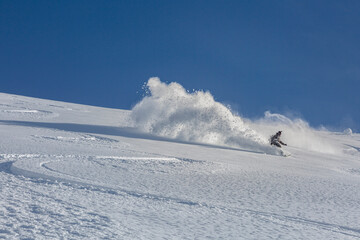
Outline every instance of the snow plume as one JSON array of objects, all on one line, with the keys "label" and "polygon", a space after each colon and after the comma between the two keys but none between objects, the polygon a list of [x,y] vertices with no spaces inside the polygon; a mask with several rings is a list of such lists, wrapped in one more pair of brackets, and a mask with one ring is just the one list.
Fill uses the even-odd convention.
[{"label": "snow plume", "polygon": [[210,92],[199,91],[189,92],[184,89],[181,85],[175,82],[168,84],[161,82],[159,78],[150,78],[145,86],[148,94],[132,109],[132,118],[135,124],[140,130],[161,136],[186,141],[226,146],[239,148],[273,154],[278,154],[277,150],[269,146],[267,137],[262,136],[248,126],[242,118],[232,113],[229,108],[218,102],[216,102]]},{"label": "snow plume", "polygon": [[311,128],[307,122],[303,120],[298,118],[292,119],[280,114],[273,113],[266,111],[264,117],[258,120],[253,121],[248,123],[252,128],[263,134],[263,136],[269,136],[274,134],[281,129],[283,132],[281,139],[290,146],[299,148],[304,149],[310,151],[314,151],[323,153],[336,154],[341,152],[340,148],[326,139],[321,137],[321,132]]}]

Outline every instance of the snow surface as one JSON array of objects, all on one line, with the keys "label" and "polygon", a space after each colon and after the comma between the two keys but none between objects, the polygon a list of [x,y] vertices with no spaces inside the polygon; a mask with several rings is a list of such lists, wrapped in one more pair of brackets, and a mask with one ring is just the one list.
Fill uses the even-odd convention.
[{"label": "snow surface", "polygon": [[[0,238],[5,239],[360,239],[360,135],[313,130],[303,121],[267,112],[262,120],[250,121],[233,114],[229,109],[215,101],[210,93],[201,92],[188,93],[180,85],[162,83],[156,78],[148,82],[150,93],[130,111],[95,107],[5,94],[0,93]],[[280,128],[284,131],[283,140],[290,145],[285,149],[293,154],[289,157],[281,157],[276,149],[266,146],[267,137]],[[205,137],[201,134],[205,130],[212,134]]]}]

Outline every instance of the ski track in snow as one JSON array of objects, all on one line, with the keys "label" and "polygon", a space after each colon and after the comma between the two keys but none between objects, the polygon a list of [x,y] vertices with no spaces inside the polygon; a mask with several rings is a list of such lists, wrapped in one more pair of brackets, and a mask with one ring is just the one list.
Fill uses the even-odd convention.
[{"label": "ski track in snow", "polygon": [[[340,141],[348,148],[347,155],[335,156],[304,152],[300,149],[292,149],[294,155],[287,158],[225,148],[165,141],[161,139],[128,134],[124,131],[111,134],[109,126],[114,126],[117,120],[115,115],[127,119],[124,112],[115,113],[111,110],[0,94],[3,102],[0,106],[0,177],[1,184],[0,227],[0,239],[360,239],[360,160],[357,154],[359,136],[328,136]],[[41,124],[23,124],[41,119]],[[89,116],[99,116],[99,120],[93,118],[89,124]],[[128,128],[124,120],[120,124]],[[100,123],[109,124],[100,128]]]},{"label": "ski track in snow", "polygon": [[[109,195],[113,198],[128,198],[145,201],[158,202],[168,205],[180,205],[179,209],[186,208],[191,208],[204,209],[200,211],[216,212],[237,219],[247,218],[254,219],[260,223],[275,225],[292,229],[312,229],[318,231],[326,231],[332,234],[338,234],[349,237],[360,238],[360,229],[353,228],[309,219],[278,214],[277,213],[254,210],[238,207],[231,207],[224,205],[191,200],[184,198],[174,197],[139,191],[135,191],[117,186],[111,185],[100,178],[92,178],[80,177],[88,174],[67,174],[68,171],[60,170],[56,166],[66,165],[66,160],[71,161],[80,160],[82,166],[86,161],[96,165],[107,166],[102,161],[107,160],[111,160],[111,168],[129,171],[129,169],[121,166],[128,165],[139,171],[146,172],[151,171],[164,172],[166,168],[169,171],[177,165],[183,170],[189,165],[194,164],[198,165],[196,169],[205,164],[209,169],[209,164],[189,159],[181,159],[170,157],[130,157],[108,156],[55,156],[28,154],[17,155],[15,154],[3,155],[0,155],[6,162],[2,163],[1,170],[10,174],[15,174],[14,177],[32,183],[46,185],[56,185],[57,188],[62,187],[93,192],[96,194]],[[110,221],[108,217],[93,213],[81,213],[83,221],[95,224],[100,231],[99,226],[109,227]],[[46,212],[40,205],[30,203],[29,207],[31,213],[61,217],[61,216],[50,211]],[[21,225],[18,234],[25,230],[29,231],[33,228],[25,225]],[[74,231],[68,233],[73,237],[85,237],[90,236],[78,234]],[[108,237],[120,237],[120,235],[108,233]],[[5,210],[10,213],[15,210],[11,207]],[[203,173],[206,171],[200,170],[196,171]],[[159,165],[163,166],[163,169],[159,169]],[[11,233],[7,229],[4,233]],[[72,206],[69,209],[80,207]],[[95,167],[90,167],[93,169],[100,169]],[[100,230],[106,233],[106,229]],[[39,192],[36,194],[40,195],[43,193]],[[92,218],[98,218],[96,221]]]}]

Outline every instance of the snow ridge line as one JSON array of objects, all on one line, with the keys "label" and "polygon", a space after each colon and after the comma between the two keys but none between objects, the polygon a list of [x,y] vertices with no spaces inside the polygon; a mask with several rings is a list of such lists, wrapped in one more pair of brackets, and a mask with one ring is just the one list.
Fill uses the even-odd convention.
[{"label": "snow ridge line", "polygon": [[[198,203],[183,199],[178,198],[166,197],[150,193],[145,193],[128,190],[129,189],[119,188],[115,189],[108,186],[99,185],[90,179],[77,178],[71,175],[64,173],[60,173],[60,175],[65,175],[70,177],[70,179],[65,178],[57,176],[53,176],[46,174],[29,170],[16,166],[16,161],[12,161],[10,168],[10,172],[15,175],[19,175],[33,179],[47,179],[52,181],[68,183],[69,184],[81,186],[93,190],[112,194],[121,195],[125,194],[134,197],[142,198],[159,201],[170,201],[182,204],[193,206],[207,206],[203,203]],[[182,161],[176,158],[170,157],[142,157],[138,158],[134,157],[112,157],[115,158],[129,160],[156,160],[175,161],[173,160]],[[59,173],[48,167],[45,164],[56,161],[61,161],[61,159],[57,160],[40,162],[39,165],[40,167],[45,169],[54,173]],[[33,157],[41,157],[41,155],[25,154],[11,154],[11,157],[30,158]],[[86,180],[90,182],[88,183],[82,182],[78,179]],[[63,156],[52,156],[58,158]],[[103,157],[99,156],[96,158],[105,158]],[[8,154],[7,157],[10,157]]]},{"label": "snow ridge line", "polygon": [[115,159],[124,160],[147,160],[164,161],[181,161],[177,158],[173,157],[130,157],[112,156],[96,156],[96,159],[112,159],[117,160]]}]

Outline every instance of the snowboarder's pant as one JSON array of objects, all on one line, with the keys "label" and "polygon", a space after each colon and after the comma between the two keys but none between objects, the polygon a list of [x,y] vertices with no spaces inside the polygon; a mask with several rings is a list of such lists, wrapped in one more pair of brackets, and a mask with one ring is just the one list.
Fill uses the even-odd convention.
[{"label": "snowboarder's pant", "polygon": [[281,146],[279,142],[272,142],[271,145],[274,145],[280,148],[281,148]]}]

